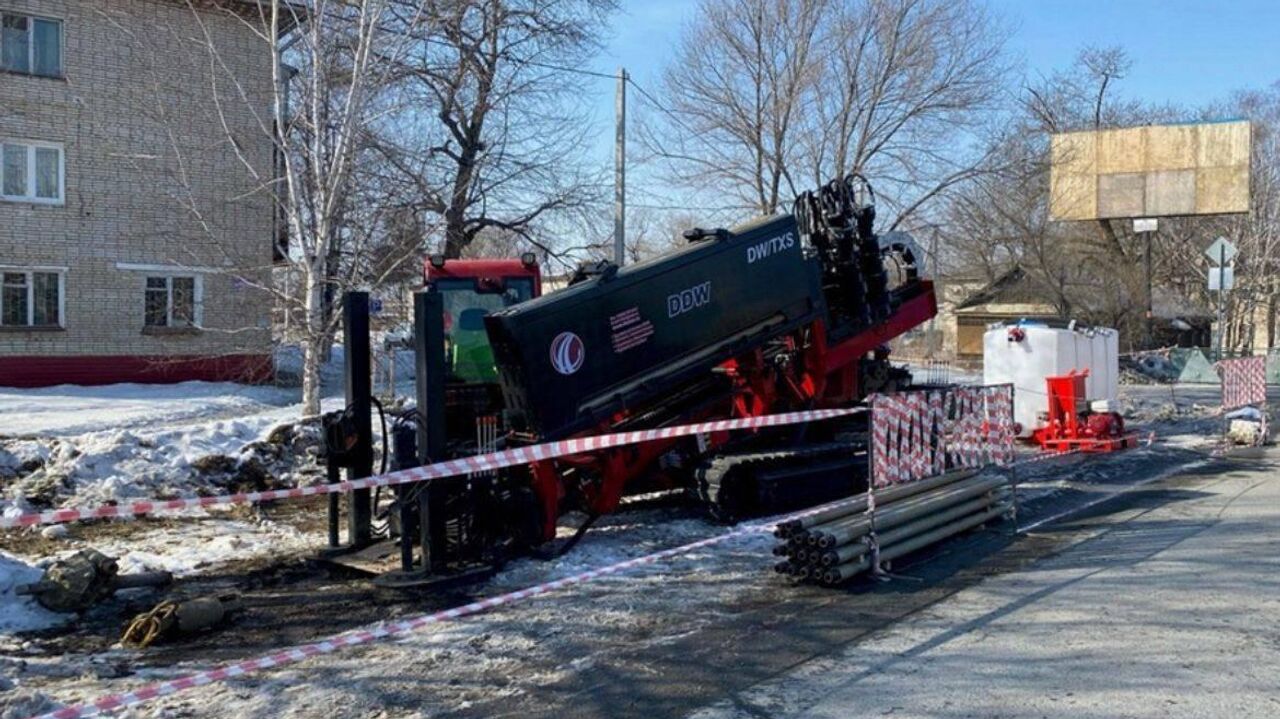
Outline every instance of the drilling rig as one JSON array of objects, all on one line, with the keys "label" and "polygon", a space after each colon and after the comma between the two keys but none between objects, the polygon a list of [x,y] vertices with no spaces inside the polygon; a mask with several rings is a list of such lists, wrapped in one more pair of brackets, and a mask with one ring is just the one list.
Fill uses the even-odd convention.
[{"label": "drilling rig", "polygon": [[[933,284],[920,276],[917,246],[906,233],[876,234],[873,188],[862,176],[851,175],[796,197],[792,211],[728,229],[689,229],[684,247],[626,268],[605,261],[578,269],[567,289],[495,304],[481,317],[492,354],[492,368],[463,377],[450,331],[478,329],[477,313],[448,315],[430,278],[418,301],[419,398],[416,453],[397,452],[400,467],[502,448],[617,432],[801,410],[854,407],[871,393],[893,391],[910,383],[909,374],[889,364],[888,343],[937,314]],[[735,433],[721,432],[635,444],[441,481],[403,493],[389,506],[404,565],[396,580],[475,574],[518,554],[567,549],[599,518],[616,510],[625,495],[679,489],[723,522],[809,506],[866,490],[867,474],[867,417],[855,413],[845,420]],[[587,515],[574,537],[555,546],[559,518],[574,510]],[[442,406],[469,394],[482,399],[468,412]],[[410,569],[412,542],[419,541],[420,564]],[[504,282],[489,282],[488,292],[505,292]],[[437,273],[447,277],[448,264],[441,262]]]}]

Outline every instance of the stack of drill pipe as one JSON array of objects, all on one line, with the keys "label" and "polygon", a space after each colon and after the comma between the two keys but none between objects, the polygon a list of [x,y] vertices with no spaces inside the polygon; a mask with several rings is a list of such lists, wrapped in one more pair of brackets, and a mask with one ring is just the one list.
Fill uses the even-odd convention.
[{"label": "stack of drill pipe", "polygon": [[867,513],[868,499],[865,494],[845,504],[802,519],[779,524],[774,535],[784,541],[773,549],[774,554],[786,558],[775,565],[775,571],[799,580],[832,585],[841,583],[871,568],[876,546],[881,563],[1009,513],[1011,509],[1007,480],[1001,477],[976,477],[973,470],[964,470],[876,492],[874,498],[875,515]]}]

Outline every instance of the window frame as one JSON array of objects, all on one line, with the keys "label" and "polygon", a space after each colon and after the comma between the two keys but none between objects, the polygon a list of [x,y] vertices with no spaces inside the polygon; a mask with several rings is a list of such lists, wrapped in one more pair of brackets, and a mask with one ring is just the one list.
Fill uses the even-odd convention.
[{"label": "window frame", "polygon": [[[191,272],[160,272],[144,271],[142,285],[143,285],[142,324],[144,331],[178,331],[203,329],[203,273]],[[174,325],[174,279],[192,279],[192,318],[190,323],[180,326]],[[147,323],[147,295],[154,290],[148,286],[151,279],[164,279],[166,295],[165,325],[152,325]]]},{"label": "window frame", "polygon": [[[66,187],[65,182],[66,166],[65,147],[63,143],[26,139],[13,137],[0,137],[0,201],[24,204],[38,204],[54,206],[65,206]],[[3,145],[18,145],[26,148],[26,176],[27,182],[26,195],[12,195],[4,194],[4,163],[2,157]],[[57,184],[58,194],[56,198],[39,197],[35,194],[38,183],[37,178],[37,149],[52,149],[58,152]]]},{"label": "window frame", "polygon": [[[20,331],[66,329],[66,267],[0,265],[0,331]],[[26,324],[18,325],[2,324],[4,295],[3,290],[3,274],[24,274],[26,278],[26,293],[27,311]],[[34,274],[55,274],[58,279],[57,287],[58,293],[58,322],[54,324],[35,324],[35,287]]]},{"label": "window frame", "polygon": [[[60,17],[34,14],[23,12],[0,11],[0,22],[6,16],[15,16],[28,18],[27,38],[28,48],[28,70],[24,71],[7,68],[0,65],[0,72],[33,77],[56,79],[65,79],[65,19]],[[57,74],[43,74],[35,71],[36,46],[35,39],[35,24],[36,20],[55,23],[58,29],[58,41]],[[3,37],[0,33],[0,58],[3,58]]]}]

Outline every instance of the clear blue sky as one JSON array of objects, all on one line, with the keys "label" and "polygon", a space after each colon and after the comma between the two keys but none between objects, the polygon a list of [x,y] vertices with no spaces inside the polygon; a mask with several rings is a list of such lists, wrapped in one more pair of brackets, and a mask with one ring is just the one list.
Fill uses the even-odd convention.
[{"label": "clear blue sky", "polygon": [[[1029,73],[1048,73],[1069,65],[1083,45],[1122,45],[1134,63],[1130,76],[1117,89],[1126,97],[1151,102],[1194,106],[1225,97],[1232,90],[1263,87],[1280,80],[1280,0],[988,0],[992,11],[1006,18],[1013,30],[1007,47]],[[613,35],[592,68],[609,73],[624,65],[638,84],[653,89],[684,24],[696,9],[696,0],[625,0],[613,23]],[[584,88],[592,96],[596,124],[600,126],[599,151],[604,158],[612,158],[613,83],[606,79],[583,78]]]}]

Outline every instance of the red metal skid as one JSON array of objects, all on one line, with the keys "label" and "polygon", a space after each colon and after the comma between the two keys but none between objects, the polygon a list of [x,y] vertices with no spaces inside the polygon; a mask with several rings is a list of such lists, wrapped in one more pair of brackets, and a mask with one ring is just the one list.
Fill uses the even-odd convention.
[{"label": "red metal skid", "polygon": [[1138,434],[1134,433],[1120,437],[1106,438],[1093,438],[1083,437],[1077,438],[1045,439],[1041,440],[1042,446],[1046,451],[1061,453],[1073,451],[1080,451],[1088,453],[1117,451],[1116,450],[1136,447],[1140,444]]}]

